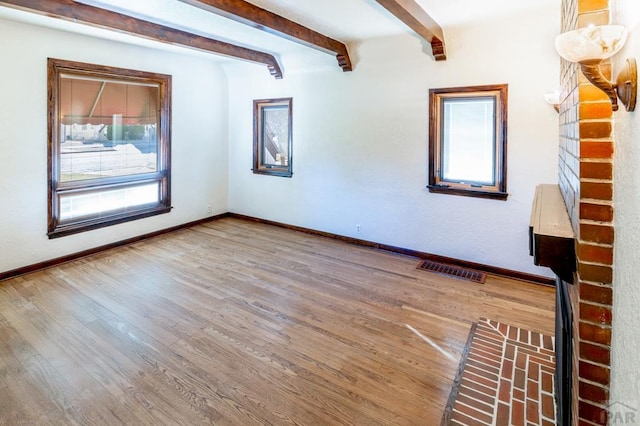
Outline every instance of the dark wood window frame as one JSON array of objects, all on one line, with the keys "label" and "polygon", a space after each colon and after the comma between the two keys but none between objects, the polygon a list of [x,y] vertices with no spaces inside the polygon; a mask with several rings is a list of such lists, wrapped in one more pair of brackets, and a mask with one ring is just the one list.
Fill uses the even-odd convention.
[{"label": "dark wood window frame", "polygon": [[[170,164],[171,76],[162,74],[49,58],[48,64],[48,238],[55,238],[170,212],[171,208],[170,185],[171,169]],[[63,182],[60,177],[61,167],[61,128],[62,122],[60,101],[61,97],[61,79],[64,74],[89,79],[108,79],[119,83],[144,84],[154,84],[159,88],[157,119],[157,164],[155,172],[96,178]],[[73,194],[90,194],[112,190],[125,189],[157,182],[159,194],[157,202],[105,211],[75,218],[61,220],[60,207],[61,196]]]},{"label": "dark wood window frame", "polygon": [[[507,187],[507,113],[508,85],[504,84],[492,85],[429,89],[429,184],[429,192],[504,200],[508,198]],[[443,108],[445,100],[458,99],[472,99],[474,98],[490,98],[495,99],[494,121],[494,154],[493,183],[489,185],[484,182],[463,182],[444,178],[441,170],[444,134],[443,125],[444,115]]]},{"label": "dark wood window frame", "polygon": [[[280,177],[292,177],[292,98],[263,99],[263,100],[253,100],[253,174],[265,174],[266,175],[280,176]],[[265,111],[268,111],[270,108],[283,108],[286,107],[288,112],[287,117],[288,117],[287,133],[285,142],[287,147],[286,158],[281,160],[284,162],[284,164],[270,163],[266,161],[265,157],[267,157],[265,150],[271,150],[276,150],[274,145],[271,150],[268,149],[267,142],[270,142],[270,139],[266,137],[266,130],[265,130]]]}]

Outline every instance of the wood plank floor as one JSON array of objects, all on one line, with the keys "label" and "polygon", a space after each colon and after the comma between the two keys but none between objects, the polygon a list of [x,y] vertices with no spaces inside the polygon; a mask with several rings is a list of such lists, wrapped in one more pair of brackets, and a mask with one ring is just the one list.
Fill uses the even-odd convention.
[{"label": "wood plank floor", "polygon": [[228,217],[0,283],[0,423],[10,425],[54,424],[109,425],[125,424],[314,425],[436,425],[440,421],[472,322],[484,317],[546,334],[553,334],[553,289],[491,276],[481,285],[416,270],[417,259],[351,245],[343,242]]}]

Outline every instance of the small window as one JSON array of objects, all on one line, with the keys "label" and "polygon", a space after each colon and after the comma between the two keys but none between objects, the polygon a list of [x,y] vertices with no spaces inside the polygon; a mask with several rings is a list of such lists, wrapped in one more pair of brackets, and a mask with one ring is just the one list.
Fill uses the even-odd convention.
[{"label": "small window", "polygon": [[506,191],[507,105],[507,85],[491,85],[430,90],[429,161],[430,159],[429,188],[430,192],[500,199],[505,200],[508,195]]},{"label": "small window", "polygon": [[163,213],[170,212],[170,102],[171,76],[53,59],[48,59],[49,119],[49,199],[48,236],[53,238]]},{"label": "small window", "polygon": [[288,177],[292,177],[292,98],[283,98],[281,99],[254,100],[254,134],[253,173]]}]

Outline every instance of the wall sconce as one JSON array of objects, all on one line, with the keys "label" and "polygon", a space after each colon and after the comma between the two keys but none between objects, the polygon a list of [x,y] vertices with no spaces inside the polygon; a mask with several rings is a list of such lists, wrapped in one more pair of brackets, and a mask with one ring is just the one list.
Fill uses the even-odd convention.
[{"label": "wall sconce", "polygon": [[602,26],[591,26],[564,33],[557,36],[555,43],[556,49],[561,56],[568,61],[579,63],[583,74],[591,83],[606,93],[611,100],[613,112],[618,110],[618,97],[628,112],[635,109],[637,90],[637,69],[635,59],[631,58],[626,59],[625,64],[614,83],[603,76],[600,67],[602,61],[611,57],[620,51],[627,39],[627,31],[625,27],[617,25],[604,25]]},{"label": "wall sconce", "polygon": [[560,95],[560,90],[553,91],[555,92],[545,94],[544,97],[545,101],[549,104],[553,106],[557,113],[558,111],[559,113]]}]

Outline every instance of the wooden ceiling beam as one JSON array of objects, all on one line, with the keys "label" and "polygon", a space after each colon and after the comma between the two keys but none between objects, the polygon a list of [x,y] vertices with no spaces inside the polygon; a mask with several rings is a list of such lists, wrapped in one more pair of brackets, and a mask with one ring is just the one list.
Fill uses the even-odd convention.
[{"label": "wooden ceiling beam", "polygon": [[179,0],[185,3],[272,34],[336,56],[339,66],[345,71],[352,71],[352,64],[346,46],[342,43],[297,23],[243,0]]},{"label": "wooden ceiling beam", "polygon": [[245,61],[266,65],[272,75],[278,79],[283,77],[282,69],[276,58],[270,54],[165,26],[136,18],[123,14],[69,0],[0,0],[0,6],[6,6],[57,18],[108,29],[165,43],[209,52]]},{"label": "wooden ceiling beam", "polygon": [[443,31],[439,24],[414,0],[375,0],[381,5],[408,26],[425,40],[431,44],[434,58],[437,61],[446,60],[446,51]]}]

